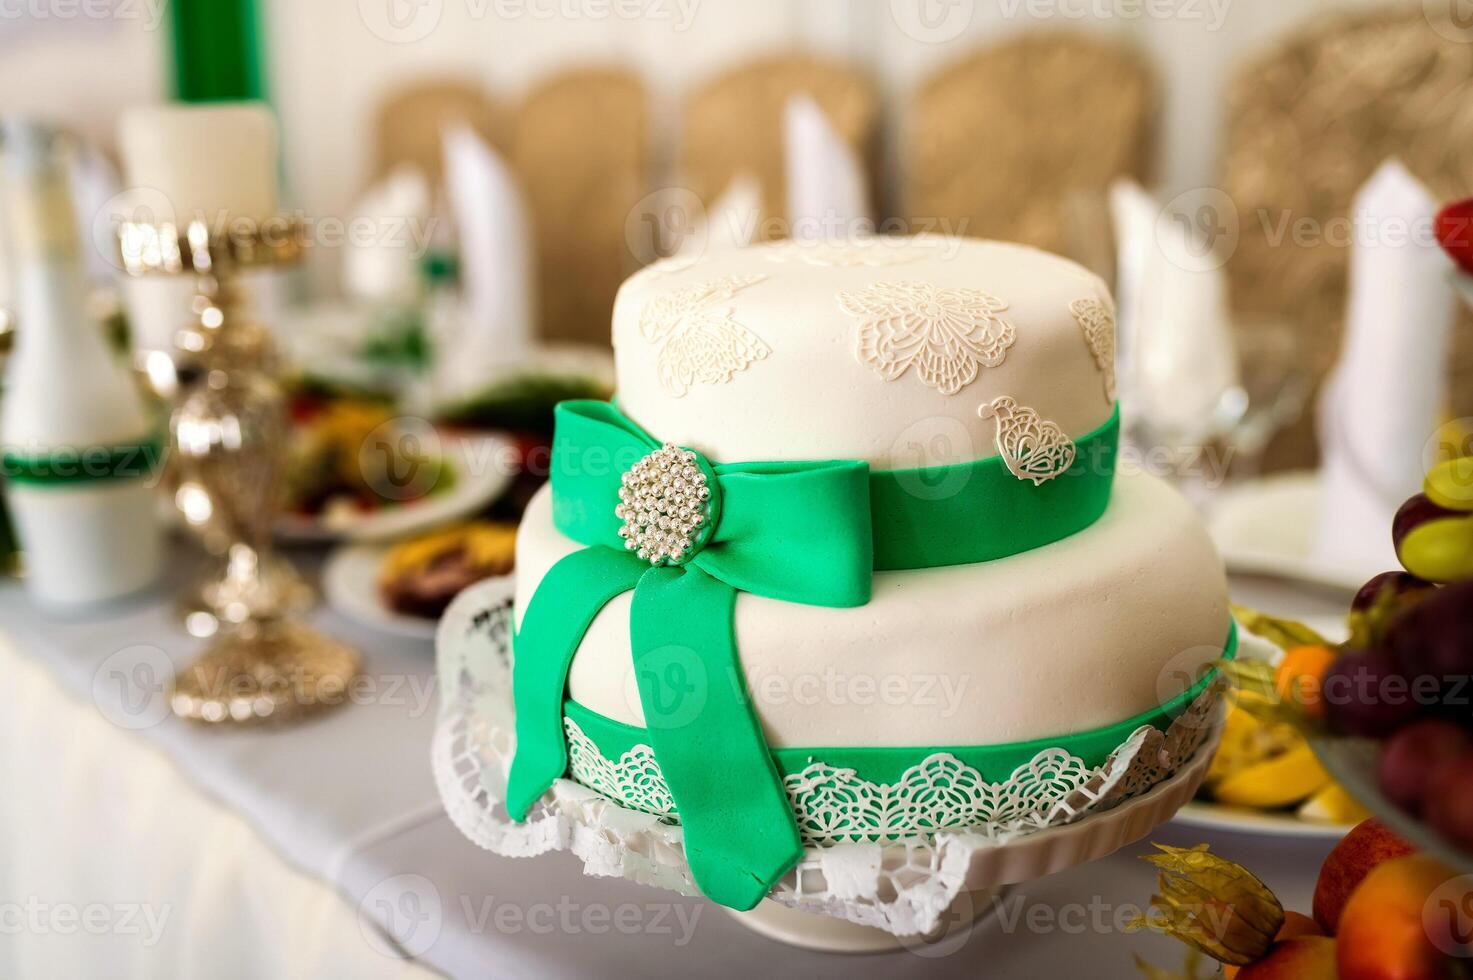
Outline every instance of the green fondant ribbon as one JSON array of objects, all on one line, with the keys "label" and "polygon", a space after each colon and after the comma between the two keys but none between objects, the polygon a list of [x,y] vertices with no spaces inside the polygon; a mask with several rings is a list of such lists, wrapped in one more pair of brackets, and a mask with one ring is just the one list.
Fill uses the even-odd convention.
[{"label": "green fondant ribbon", "polygon": [[7,482],[17,485],[58,487],[110,481],[152,478],[159,473],[163,459],[163,447],[160,439],[151,439],[140,443],[123,445],[61,448],[38,454],[23,454],[10,449],[0,452],[0,474]]},{"label": "green fondant ribbon", "polygon": [[1012,556],[1062,539],[1087,528],[1103,514],[1110,500],[1119,436],[1119,407],[1103,425],[1076,440],[1076,460],[1069,469],[1040,485],[1015,477],[999,455],[938,467],[872,471],[870,478],[876,570],[898,570],[969,564]]},{"label": "green fondant ribbon", "polygon": [[[635,677],[654,749],[674,796],[688,807],[685,825],[687,856],[697,880],[711,898],[736,908],[752,908],[799,858],[803,848],[782,785],[749,702],[731,622],[738,590],[811,605],[860,606],[869,600],[872,572],[868,467],[859,462],[733,464],[710,468],[714,500],[703,541],[691,557],[679,566],[655,567],[627,552],[618,533],[623,521],[614,514],[623,472],[659,445],[606,402],[570,402],[558,407],[551,479],[555,524],[565,535],[588,546],[554,565],[533,597],[516,640],[513,681],[517,710],[517,751],[508,780],[508,809],[519,820],[568,765],[561,715],[568,670],[588,625],[610,598],[634,588],[631,631]],[[713,755],[725,764],[713,772]]]},{"label": "green fondant ribbon", "polygon": [[679,810],[692,874],[707,896],[730,908],[751,909],[802,855],[801,841],[781,780],[749,699],[732,620],[738,591],[815,606],[854,607],[868,603],[874,570],[931,567],[1000,558],[1067,537],[1098,519],[1109,503],[1119,416],[1077,442],[1078,458],[1070,470],[1040,487],[1014,477],[999,456],[949,467],[873,473],[860,461],[726,463],[713,466],[698,458],[713,493],[705,524],[693,550],[676,566],[655,567],[625,550],[615,509],[623,473],[660,444],[608,403],[583,401],[558,406],[551,475],[554,525],[584,547],[553,565],[532,597],[515,640],[513,674],[517,746],[507,785],[507,810],[519,821],[568,766],[562,719],[567,676],[581,639],[600,610],[614,597],[633,588],[630,630],[635,677],[652,747]]}]

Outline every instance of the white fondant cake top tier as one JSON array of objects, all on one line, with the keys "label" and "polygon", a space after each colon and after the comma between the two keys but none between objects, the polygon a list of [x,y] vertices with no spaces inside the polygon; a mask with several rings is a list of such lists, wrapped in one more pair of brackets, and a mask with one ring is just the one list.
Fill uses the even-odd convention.
[{"label": "white fondant cake top tier", "polygon": [[859,458],[881,469],[952,463],[995,455],[1000,413],[1076,439],[1107,422],[1113,410],[1114,306],[1104,282],[1074,262],[1028,247],[968,238],[884,238],[828,243],[781,242],[657,262],[626,281],[618,295],[612,320],[620,407],[655,438],[695,449],[716,462]]}]

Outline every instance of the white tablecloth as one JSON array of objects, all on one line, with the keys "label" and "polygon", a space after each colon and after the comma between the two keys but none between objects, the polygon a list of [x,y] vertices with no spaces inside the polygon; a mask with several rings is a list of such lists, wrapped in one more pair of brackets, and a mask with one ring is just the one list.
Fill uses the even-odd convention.
[{"label": "white tablecloth", "polygon": [[[162,678],[197,650],[157,596],[89,621],[58,623],[39,617],[13,582],[0,590],[0,977],[422,977],[437,971],[455,977],[724,976],[968,977],[1136,977],[1134,953],[1165,966],[1180,964],[1181,946],[1149,934],[1122,934],[1119,927],[1154,891],[1144,842],[1101,862],[1021,887],[1002,901],[999,914],[941,957],[908,952],[842,959],[793,950],[752,934],[720,908],[618,880],[587,880],[567,854],[517,861],[482,852],[462,838],[439,809],[427,761],[435,714],[430,645],[386,638],[321,610],[317,624],[363,649],[368,683],[349,706],[292,729],[204,730],[161,716]],[[1307,911],[1317,869],[1330,843],[1205,832],[1172,824],[1154,838],[1179,845],[1201,842],[1259,872],[1291,908]],[[1302,615],[1333,616],[1345,600],[1244,581],[1235,586],[1239,600]]]}]

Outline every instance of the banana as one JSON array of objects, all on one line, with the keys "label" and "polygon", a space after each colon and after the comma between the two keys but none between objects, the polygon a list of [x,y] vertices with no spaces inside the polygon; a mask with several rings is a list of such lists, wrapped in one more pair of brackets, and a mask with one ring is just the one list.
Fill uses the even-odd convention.
[{"label": "banana", "polygon": [[1231,773],[1219,781],[1212,792],[1216,799],[1226,804],[1265,809],[1275,809],[1295,804],[1318,792],[1330,783],[1330,777],[1320,765],[1307,743],[1301,742],[1289,750],[1265,761],[1254,763]]}]

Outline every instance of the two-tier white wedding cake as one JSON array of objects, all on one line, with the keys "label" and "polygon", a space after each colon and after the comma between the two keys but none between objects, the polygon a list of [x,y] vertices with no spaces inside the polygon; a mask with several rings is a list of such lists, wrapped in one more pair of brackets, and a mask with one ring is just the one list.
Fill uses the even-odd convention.
[{"label": "two-tier white wedding cake", "polygon": [[748,909],[812,850],[859,842],[893,843],[964,832],[1003,842],[1090,817],[1152,788],[1189,761],[1205,737],[1212,665],[1235,647],[1222,564],[1191,506],[1158,477],[1117,471],[1113,301],[1099,278],[1063,258],[1016,245],[961,239],[879,238],[824,244],[786,242],[659,262],[632,277],[618,294],[613,325],[618,381],[614,403],[567,403],[560,408],[550,484],[530,503],[518,536],[511,678],[515,718],[505,800],[513,822],[557,803],[555,785],[569,779],[621,806],[677,828],[694,884],[720,903]]}]

